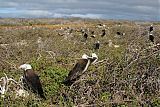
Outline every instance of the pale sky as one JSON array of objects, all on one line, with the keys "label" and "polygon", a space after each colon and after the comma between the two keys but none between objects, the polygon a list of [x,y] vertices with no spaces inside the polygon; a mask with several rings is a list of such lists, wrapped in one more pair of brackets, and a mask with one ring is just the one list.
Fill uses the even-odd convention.
[{"label": "pale sky", "polygon": [[68,17],[78,17],[84,18],[105,19],[118,19],[139,20],[143,20],[160,21],[160,0],[0,0],[0,17],[21,18],[42,18],[47,17],[47,18]]}]

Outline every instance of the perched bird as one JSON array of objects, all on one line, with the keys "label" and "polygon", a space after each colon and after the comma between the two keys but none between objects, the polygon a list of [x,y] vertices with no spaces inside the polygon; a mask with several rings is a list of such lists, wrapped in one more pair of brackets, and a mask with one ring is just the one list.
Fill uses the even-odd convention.
[{"label": "perched bird", "polygon": [[91,35],[92,38],[96,38],[96,35]]},{"label": "perched bird", "polygon": [[80,31],[83,35],[84,34],[86,30],[84,29],[80,29]]},{"label": "perched bird", "polygon": [[118,38],[119,38],[125,35],[126,34],[118,31],[117,30],[115,37]]},{"label": "perched bird", "polygon": [[74,30],[71,28],[69,30],[69,34],[73,33]]},{"label": "perched bird", "polygon": [[23,69],[24,71],[23,80],[24,84],[25,84],[27,85],[23,87],[30,89],[35,93],[36,93],[42,98],[46,100],[46,96],[45,98],[41,83],[39,77],[33,70],[30,64],[22,64],[24,65],[20,65],[19,69]]},{"label": "perched bird", "polygon": [[103,29],[102,32],[101,37],[104,37],[106,34],[105,29]]},{"label": "perched bird", "polygon": [[151,25],[149,29],[149,33],[153,31],[153,25]]},{"label": "perched bird", "polygon": [[121,35],[121,32],[116,32],[117,35]]},{"label": "perched bird", "polygon": [[98,40],[94,45],[94,49],[97,50],[98,50],[100,46],[100,42]]},{"label": "perched bird", "polygon": [[153,44],[154,42],[154,38],[153,34],[149,34],[149,39]]},{"label": "perched bird", "polygon": [[94,31],[91,31],[91,34],[94,35]]},{"label": "perched bird", "polygon": [[94,38],[95,38],[95,34],[94,31],[91,31],[91,37]]},{"label": "perched bird", "polygon": [[69,73],[67,78],[65,79],[63,83],[64,83],[64,84],[69,86],[73,84],[77,79],[78,78],[86,71],[90,64],[94,64],[98,59],[97,55],[94,53],[92,53],[92,57],[87,56],[89,55],[84,54],[81,59],[79,59],[75,66],[73,68]]},{"label": "perched bird", "polygon": [[88,34],[86,33],[84,33],[83,38],[84,36],[85,40],[88,38]]}]

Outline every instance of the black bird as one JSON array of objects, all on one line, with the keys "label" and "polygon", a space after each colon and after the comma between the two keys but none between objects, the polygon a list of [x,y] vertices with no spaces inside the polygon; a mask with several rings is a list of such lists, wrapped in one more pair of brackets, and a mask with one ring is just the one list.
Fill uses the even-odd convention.
[{"label": "black bird", "polygon": [[95,38],[95,36],[94,31],[91,31],[91,37],[94,38]]},{"label": "black bird", "polygon": [[46,100],[46,96],[45,98],[41,83],[39,77],[33,70],[30,64],[24,64],[20,66],[19,69],[23,69],[24,70],[23,81],[23,82],[28,86],[24,88],[29,88],[30,89],[35,93],[36,93],[42,98]]},{"label": "black bird", "polygon": [[117,32],[116,31],[117,35],[121,35],[121,32]]},{"label": "black bird", "polygon": [[94,49],[97,50],[98,50],[100,46],[100,42],[98,40],[94,45]]},{"label": "black bird", "polygon": [[83,33],[85,34],[83,35],[86,40],[88,38],[88,34],[87,33]]},{"label": "black bird", "polygon": [[104,37],[106,34],[105,29],[103,29],[102,32],[101,37]]},{"label": "black bird", "polygon": [[96,35],[91,35],[92,38],[96,38]]},{"label": "black bird", "polygon": [[149,29],[149,33],[153,31],[153,25],[151,25]]},{"label": "black bird", "polygon": [[90,57],[85,54],[83,55],[81,59],[79,59],[75,66],[73,68],[69,73],[67,78],[65,79],[63,83],[68,86],[72,85],[83,73],[87,70],[90,64],[94,64],[98,59],[97,55],[94,53],[92,53],[92,57]]},{"label": "black bird", "polygon": [[94,31],[91,31],[91,34],[94,35]]},{"label": "black bird", "polygon": [[149,39],[153,44],[154,42],[154,38],[153,34],[149,34]]}]

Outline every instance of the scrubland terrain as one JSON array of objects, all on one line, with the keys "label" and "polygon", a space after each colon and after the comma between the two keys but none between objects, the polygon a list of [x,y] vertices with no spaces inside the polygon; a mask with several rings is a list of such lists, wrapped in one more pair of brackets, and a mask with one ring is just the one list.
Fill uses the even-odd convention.
[{"label": "scrubland terrain", "polygon": [[[26,107],[24,106],[33,107],[54,107],[58,106],[62,107],[64,106],[68,107],[72,106],[83,107],[99,107],[103,106],[108,107],[136,107],[140,106],[151,107],[160,107],[160,46],[156,44],[160,43],[160,22],[145,22],[117,20],[118,21],[110,20],[102,20],[80,19],[76,18],[74,19],[0,19],[0,78],[6,75],[18,82],[23,73],[22,71],[17,68],[24,63],[29,63],[40,77],[47,100],[42,100],[36,95],[29,92],[31,95],[24,97],[20,97],[16,96],[16,93],[19,88],[14,82],[8,84],[8,89],[4,97],[0,97],[0,105],[3,107]],[[66,86],[62,83],[67,76],[69,72],[77,61],[84,53],[89,55],[94,52],[98,55],[98,62],[94,65],[89,66],[88,70],[70,87]],[[148,29],[151,24],[153,24],[154,28],[153,34],[156,42],[152,44],[148,38]],[[100,41],[100,49],[95,51],[93,47],[95,42]],[[82,32],[83,29],[89,35],[85,42]],[[102,29],[106,29],[106,35],[101,38]],[[94,31],[95,38],[92,38],[91,31]],[[125,35],[117,35],[117,32],[125,33]],[[112,41],[113,45],[109,45],[109,41]],[[1,80],[1,86],[3,83]]]}]

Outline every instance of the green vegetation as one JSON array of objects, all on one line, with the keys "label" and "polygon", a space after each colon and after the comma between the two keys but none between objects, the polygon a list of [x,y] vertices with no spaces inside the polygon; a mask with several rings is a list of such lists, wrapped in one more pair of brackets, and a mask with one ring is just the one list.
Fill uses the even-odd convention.
[{"label": "green vegetation", "polygon": [[[0,19],[0,71],[0,77],[4,77],[4,73],[10,78],[12,78],[18,81],[23,72],[18,69],[19,65],[29,62],[40,77],[47,101],[40,100],[38,96],[30,92],[30,96],[26,97],[15,97],[17,87],[13,84],[9,86],[9,89],[5,95],[5,98],[0,98],[0,106],[21,107],[51,107],[58,106],[62,107],[64,106],[68,107],[75,106],[94,106],[99,107],[103,106],[110,107],[126,107],[131,106],[135,107],[144,105],[144,106],[149,106],[160,107],[160,101],[159,84],[160,76],[160,46],[153,46],[148,39],[148,33],[147,29],[151,22],[139,23],[139,22],[103,20],[77,19]],[[80,58],[85,53],[89,55],[94,51],[99,57],[98,61],[95,65],[91,65],[85,73],[71,87],[65,86],[62,82],[67,76],[69,72],[73,67],[79,57]],[[87,31],[90,37],[84,43],[82,33],[79,31],[82,29],[88,29],[95,32],[96,38],[91,38],[91,33]],[[155,39],[155,43],[160,43],[160,24],[155,22],[154,21],[155,29],[154,33]],[[106,24],[106,36],[100,37],[102,28],[97,27],[99,23]],[[100,48],[97,52],[93,48],[93,44],[99,40],[100,42]],[[118,37],[116,34],[117,31],[125,33],[125,35]],[[109,47],[109,40],[112,40],[113,45]],[[115,45],[120,45],[116,49],[114,46]],[[69,32],[73,29],[72,33]]]}]

